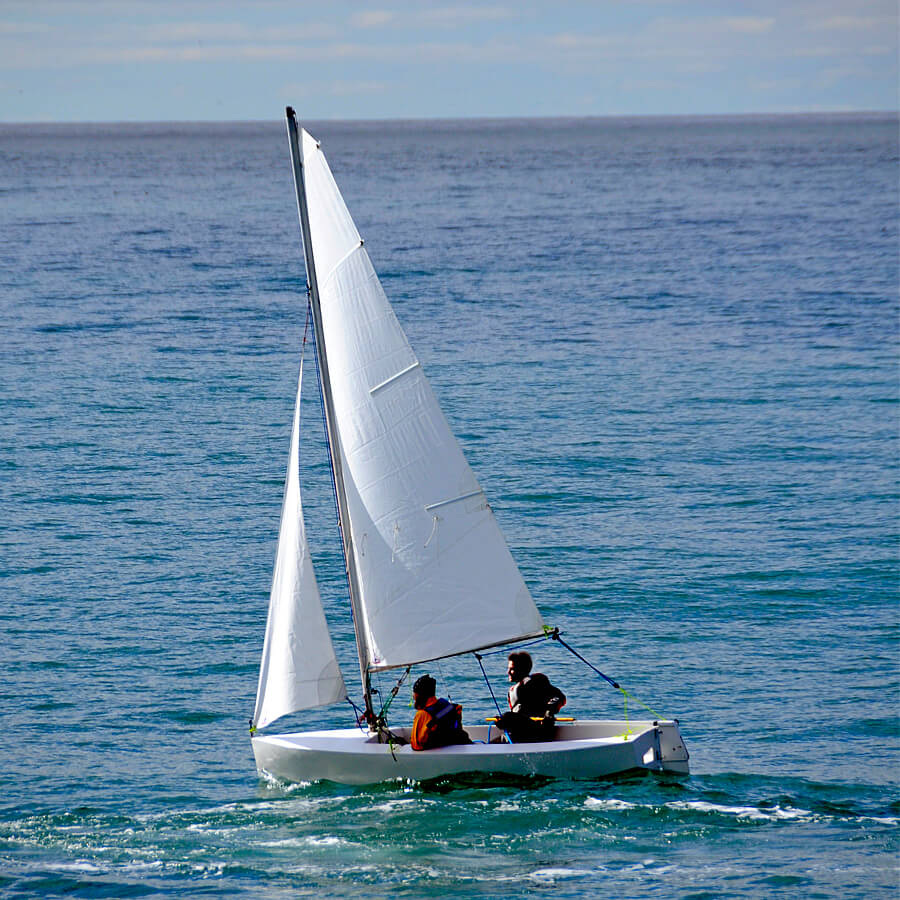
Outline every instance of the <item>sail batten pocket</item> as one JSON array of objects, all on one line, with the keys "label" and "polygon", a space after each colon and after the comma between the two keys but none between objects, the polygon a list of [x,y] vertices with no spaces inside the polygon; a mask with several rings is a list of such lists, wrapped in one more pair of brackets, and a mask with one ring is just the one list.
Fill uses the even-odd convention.
[{"label": "sail batten pocket", "polygon": [[398,372],[379,384],[369,389],[370,395],[373,395],[399,378],[413,370],[419,366],[418,359],[416,361],[399,372]]},{"label": "sail batten pocket", "polygon": [[424,507],[426,511],[431,511],[437,508],[441,507],[474,497],[480,495],[484,492],[479,488],[479,489],[472,491],[456,497],[443,500],[427,505]]}]

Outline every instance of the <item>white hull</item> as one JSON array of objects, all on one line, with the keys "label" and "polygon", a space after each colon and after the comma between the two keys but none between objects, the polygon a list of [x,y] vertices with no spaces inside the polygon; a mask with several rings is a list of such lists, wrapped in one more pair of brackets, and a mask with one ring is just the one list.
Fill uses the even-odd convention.
[{"label": "white hull", "polygon": [[[288,782],[331,781],[344,784],[366,784],[397,779],[425,780],[461,773],[500,773],[509,775],[566,778],[596,778],[636,769],[687,773],[689,756],[675,721],[624,721],[608,720],[558,724],[554,741],[514,745],[496,742],[497,731],[486,726],[466,726],[473,741],[493,741],[415,752],[411,747],[379,742],[377,736],[350,729],[256,736],[251,740],[258,770]],[[407,739],[410,729],[394,729],[394,733]]]}]

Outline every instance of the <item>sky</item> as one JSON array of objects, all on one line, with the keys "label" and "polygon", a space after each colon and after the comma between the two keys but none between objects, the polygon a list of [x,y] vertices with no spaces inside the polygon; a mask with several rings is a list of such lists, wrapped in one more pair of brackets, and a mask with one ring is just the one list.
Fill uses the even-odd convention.
[{"label": "sky", "polygon": [[498,2],[355,2],[351,0],[265,0],[237,3],[226,0],[0,0],[0,122],[259,120],[279,118],[288,103],[306,120],[613,115],[679,115],[896,110],[898,106],[898,0],[581,0]]}]

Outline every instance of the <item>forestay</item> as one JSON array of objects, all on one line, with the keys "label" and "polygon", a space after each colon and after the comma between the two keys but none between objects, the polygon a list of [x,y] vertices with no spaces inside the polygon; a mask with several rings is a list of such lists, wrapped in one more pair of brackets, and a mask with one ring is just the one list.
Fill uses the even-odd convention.
[{"label": "forestay", "polygon": [[389,304],[317,142],[303,130],[301,148],[310,225],[339,445],[362,612],[364,663],[369,669],[385,669],[452,655],[542,633],[542,619],[513,560],[491,510],[446,421],[406,337]]},{"label": "forestay", "polygon": [[323,611],[306,538],[299,483],[299,440],[302,367],[301,363],[291,436],[289,459],[267,624],[253,725],[260,728],[289,713],[342,700],[347,697],[344,681],[337,662]]}]

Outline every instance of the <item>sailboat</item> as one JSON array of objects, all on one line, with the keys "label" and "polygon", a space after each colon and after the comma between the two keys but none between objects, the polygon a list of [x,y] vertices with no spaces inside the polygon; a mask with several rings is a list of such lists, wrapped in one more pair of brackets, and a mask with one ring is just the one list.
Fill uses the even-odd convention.
[{"label": "sailboat", "polygon": [[311,317],[363,700],[356,727],[280,734],[259,731],[287,714],[348,700],[346,684],[335,653],[316,582],[305,529],[299,481],[301,371],[295,403],[280,528],[255,710],[250,726],[257,771],[290,782],[328,781],[359,785],[394,779],[423,780],[469,772],[576,778],[600,777],[633,769],[688,771],[688,756],[676,719],[557,721],[550,741],[515,744],[491,722],[465,726],[474,743],[416,752],[408,744],[411,729],[388,724],[385,704],[377,711],[371,676],[394,669],[402,673],[391,699],[412,666],[463,654],[480,655],[481,650],[559,635],[548,630],[515,563],[486,498],[445,419],[421,367],[387,299],[318,142],[299,125],[290,106],[286,115],[307,276],[308,313]]}]

